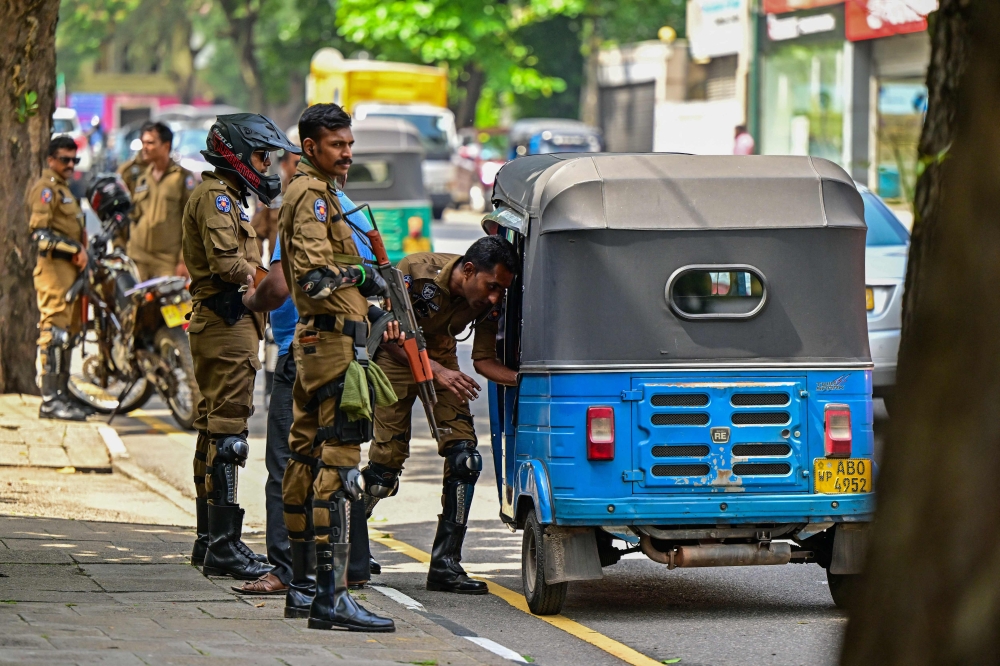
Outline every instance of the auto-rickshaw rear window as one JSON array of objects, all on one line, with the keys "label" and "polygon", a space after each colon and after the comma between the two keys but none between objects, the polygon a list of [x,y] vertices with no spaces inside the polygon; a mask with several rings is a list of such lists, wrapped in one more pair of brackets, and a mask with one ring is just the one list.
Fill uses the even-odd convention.
[{"label": "auto-rickshaw rear window", "polygon": [[679,269],[668,281],[666,288],[667,301],[673,311],[679,316],[686,319],[728,319],[751,318],[763,308],[766,298],[765,280],[758,270],[748,266],[719,265],[715,266],[690,266]]},{"label": "auto-rickshaw rear window", "polygon": [[387,160],[367,159],[354,158],[354,163],[350,166],[348,174],[348,182],[354,187],[389,187],[392,183],[392,166]]}]

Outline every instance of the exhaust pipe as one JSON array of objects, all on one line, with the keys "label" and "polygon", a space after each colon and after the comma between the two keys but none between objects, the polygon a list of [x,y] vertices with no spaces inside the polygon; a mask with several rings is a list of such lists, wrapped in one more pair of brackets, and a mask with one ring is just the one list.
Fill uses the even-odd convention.
[{"label": "exhaust pipe", "polygon": [[658,550],[653,546],[651,537],[643,534],[640,538],[640,546],[643,553],[653,561],[667,565],[669,569],[680,568],[728,566],[779,565],[790,563],[791,558],[791,545],[783,542],[771,542],[755,544],[708,544],[692,546],[688,545],[680,546],[666,552]]}]

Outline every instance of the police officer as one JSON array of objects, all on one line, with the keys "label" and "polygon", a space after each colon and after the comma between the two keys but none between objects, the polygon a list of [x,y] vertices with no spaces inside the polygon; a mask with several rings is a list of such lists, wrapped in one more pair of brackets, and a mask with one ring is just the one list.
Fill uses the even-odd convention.
[{"label": "police officer", "polygon": [[126,247],[126,253],[134,262],[143,281],[156,277],[177,275],[187,277],[187,272],[181,254],[182,229],[181,218],[186,204],[195,186],[195,177],[170,158],[173,134],[168,126],[160,122],[144,124],[141,130],[142,154],[147,166],[135,185],[133,196],[134,205],[130,216],[133,222]]},{"label": "police officer", "polygon": [[40,418],[80,421],[92,411],[73,400],[68,391],[69,368],[71,348],[81,327],[80,301],[66,302],[65,295],[87,263],[84,215],[67,184],[78,161],[76,144],[72,138],[64,135],[52,138],[48,146],[47,167],[27,192],[26,200],[29,216],[29,226],[38,251],[38,257],[33,276],[40,316],[38,345],[41,358],[41,378],[42,402],[39,412]]},{"label": "police officer", "polygon": [[272,121],[257,114],[220,115],[208,132],[207,149],[201,152],[216,170],[203,173],[203,181],[193,192],[183,214],[183,257],[191,278],[193,308],[188,329],[196,379],[202,394],[194,427],[199,430],[194,465],[198,505],[198,535],[191,562],[203,561],[205,575],[228,575],[238,579],[256,579],[270,570],[240,539],[244,512],[237,503],[237,470],[245,464],[248,455],[247,422],[251,414],[254,379],[259,366],[258,350],[264,327],[264,315],[248,315],[241,299],[242,293],[261,265],[254,232],[244,210],[249,190],[267,203],[279,193],[278,176],[265,176],[270,163],[269,150],[298,151]]},{"label": "police officer", "polygon": [[147,165],[141,149],[130,159],[118,167],[117,172],[121,177],[129,190],[130,194],[134,194],[137,183]]},{"label": "police officer", "polygon": [[[394,631],[394,622],[366,611],[347,592],[347,573],[350,550],[349,519],[351,502],[362,500],[359,481],[360,443],[371,439],[371,420],[349,421],[340,410],[340,398],[349,366],[356,358],[366,362],[368,297],[385,293],[384,281],[364,267],[338,201],[336,178],[345,176],[351,163],[351,117],[335,104],[318,104],[307,109],[298,121],[303,156],[286,191],[279,214],[279,243],[282,253],[282,269],[299,317],[291,345],[296,371],[293,393],[293,421],[289,441],[291,456],[283,477],[284,513],[292,550],[293,589],[307,593],[310,581],[304,578],[304,552],[315,538],[315,593],[308,612],[309,628],[375,631]],[[312,526],[305,511],[312,488]]]},{"label": "police officer", "polygon": [[[442,513],[439,517],[426,586],[430,590],[470,594],[487,594],[487,584],[469,578],[460,563],[474,487],[483,466],[468,400],[475,399],[481,389],[477,382],[459,370],[456,337],[471,323],[475,327],[472,357],[476,371],[491,381],[510,386],[516,385],[516,373],[496,359],[496,340],[501,301],[517,267],[513,246],[498,236],[487,236],[474,242],[464,256],[436,253],[421,253],[405,256],[399,263],[418,322],[425,335],[438,398],[433,414],[442,433],[437,450],[444,459]],[[409,450],[411,411],[418,392],[403,351],[394,343],[383,343],[375,359],[389,378],[400,401],[392,405],[375,409],[375,441],[369,449],[369,464],[363,470],[369,515],[378,499],[394,494]]]}]

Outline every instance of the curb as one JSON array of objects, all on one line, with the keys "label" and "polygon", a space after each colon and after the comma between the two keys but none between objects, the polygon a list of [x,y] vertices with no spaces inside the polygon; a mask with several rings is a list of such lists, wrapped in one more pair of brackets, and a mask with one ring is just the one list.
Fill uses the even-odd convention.
[{"label": "curb", "polygon": [[175,488],[128,460],[119,458],[112,461],[112,470],[126,477],[143,485],[151,491],[165,498],[191,517],[197,517],[192,510],[193,501],[185,496]]}]

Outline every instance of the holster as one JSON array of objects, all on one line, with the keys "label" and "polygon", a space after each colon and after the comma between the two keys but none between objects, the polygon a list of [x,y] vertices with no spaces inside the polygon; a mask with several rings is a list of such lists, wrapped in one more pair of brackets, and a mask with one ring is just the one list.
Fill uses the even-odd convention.
[{"label": "holster", "polygon": [[222,319],[229,326],[234,325],[245,316],[248,311],[242,301],[242,293],[236,285],[225,285],[228,289],[207,298],[202,301],[203,306],[207,307]]}]

